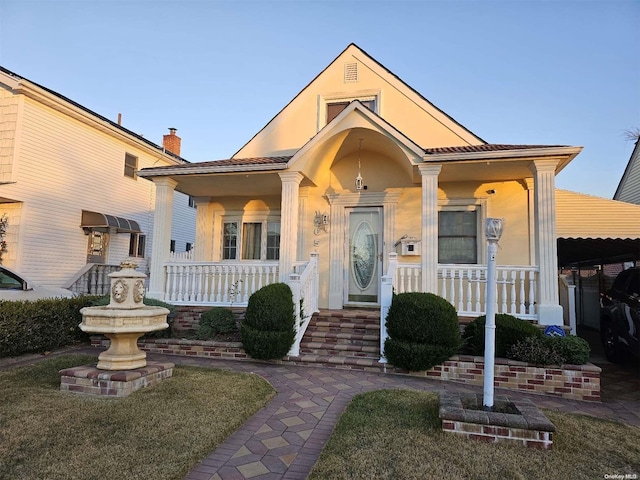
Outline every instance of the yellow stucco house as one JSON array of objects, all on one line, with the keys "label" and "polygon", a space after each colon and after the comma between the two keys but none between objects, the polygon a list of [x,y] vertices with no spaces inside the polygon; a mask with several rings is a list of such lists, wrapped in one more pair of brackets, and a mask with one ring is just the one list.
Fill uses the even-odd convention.
[{"label": "yellow stucco house", "polygon": [[[363,307],[387,308],[392,292],[423,291],[436,293],[448,299],[463,317],[483,314],[487,258],[483,227],[486,217],[500,217],[506,221],[498,255],[498,310],[545,324],[563,324],[563,310],[559,303],[554,177],[581,152],[581,147],[553,145],[512,145],[488,143],[444,113],[356,45],[350,45],[231,158],[217,161],[142,169],[138,174],[156,183],[154,236],[149,295],[182,305],[244,305],[251,293],[266,283],[281,281],[291,284],[297,299],[303,298],[305,315],[319,309]],[[169,263],[172,198],[176,190],[195,197],[197,209],[196,241],[193,260]]]}]

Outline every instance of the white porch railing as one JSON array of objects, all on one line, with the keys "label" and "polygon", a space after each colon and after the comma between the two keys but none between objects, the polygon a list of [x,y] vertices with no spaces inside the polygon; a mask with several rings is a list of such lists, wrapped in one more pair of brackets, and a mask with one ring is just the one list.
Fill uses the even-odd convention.
[{"label": "white porch railing", "polygon": [[165,265],[165,283],[164,300],[170,303],[178,305],[185,304],[191,305],[246,306],[249,298],[253,293],[266,285],[279,282],[278,262],[227,263],[217,262],[170,262]]},{"label": "white porch railing", "polygon": [[[438,264],[438,294],[449,301],[456,309],[459,316],[479,316],[486,312],[485,290],[487,265]],[[537,313],[535,309],[536,287],[536,282],[538,267],[534,266],[497,266],[497,313],[507,313],[523,319],[537,320]],[[421,266],[417,264],[397,264],[394,279],[394,288],[396,293],[421,291]]]},{"label": "white porch railing", "polygon": [[319,285],[318,260],[318,253],[313,252],[310,256],[310,260],[302,269],[298,262],[294,269],[296,273],[290,274],[288,284],[292,291],[295,310],[295,316],[296,320],[295,325],[296,335],[294,343],[289,351],[289,355],[294,356],[299,355],[301,341],[308,326],[312,315],[319,311],[318,305]]},{"label": "white porch railing", "polygon": [[183,252],[170,252],[169,261],[171,262],[194,261],[194,251],[196,251],[192,248],[193,249]]}]

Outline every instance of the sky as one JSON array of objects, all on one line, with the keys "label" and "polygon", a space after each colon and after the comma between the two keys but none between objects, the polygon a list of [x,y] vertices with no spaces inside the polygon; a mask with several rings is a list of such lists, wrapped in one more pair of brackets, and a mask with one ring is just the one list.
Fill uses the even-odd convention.
[{"label": "sky", "polygon": [[489,143],[568,145],[585,147],[581,154],[555,178],[557,187],[612,199],[635,144],[626,133],[640,129],[640,0],[576,1],[548,0],[411,0],[260,0],[91,0],[0,0],[0,65],[32,81],[53,90],[116,122],[120,112],[123,126],[158,144],[171,126],[182,139],[182,156],[192,162],[230,158],[340,53],[353,42],[455,120]]}]

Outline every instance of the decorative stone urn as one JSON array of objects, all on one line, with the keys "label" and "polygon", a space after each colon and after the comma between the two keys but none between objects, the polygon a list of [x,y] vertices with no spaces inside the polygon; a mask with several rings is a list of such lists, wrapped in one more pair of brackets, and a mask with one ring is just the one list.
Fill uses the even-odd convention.
[{"label": "decorative stone urn", "polygon": [[79,326],[83,332],[103,334],[110,339],[110,346],[107,351],[100,354],[98,359],[97,368],[103,370],[132,370],[147,366],[146,353],[140,350],[137,345],[137,339],[145,333],[168,328],[167,317],[169,310],[162,307],[144,305],[143,300],[145,292],[144,282],[146,275],[135,270],[136,264],[127,262],[122,262],[120,271],[109,274],[111,280],[110,297],[110,302],[107,306],[85,307],[80,311],[83,316],[82,322]]}]

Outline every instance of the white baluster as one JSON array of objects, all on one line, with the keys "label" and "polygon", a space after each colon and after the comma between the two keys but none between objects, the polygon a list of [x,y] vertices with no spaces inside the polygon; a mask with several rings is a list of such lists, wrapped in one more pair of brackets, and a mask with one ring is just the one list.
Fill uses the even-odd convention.
[{"label": "white baluster", "polygon": [[517,313],[516,300],[516,278],[517,274],[516,270],[511,270],[510,274],[509,274],[511,286],[510,293],[511,298],[510,299],[510,312],[513,316]]}]

